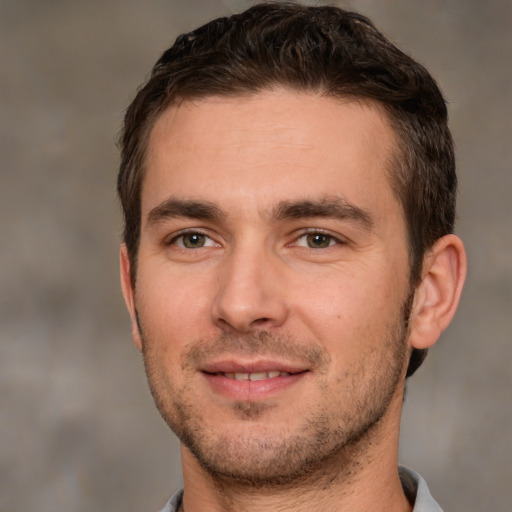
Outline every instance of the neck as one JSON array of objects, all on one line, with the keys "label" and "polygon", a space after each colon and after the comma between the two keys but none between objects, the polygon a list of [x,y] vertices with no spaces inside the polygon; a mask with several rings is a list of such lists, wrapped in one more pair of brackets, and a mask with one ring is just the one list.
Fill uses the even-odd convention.
[{"label": "neck", "polygon": [[352,511],[381,512],[392,510],[398,512],[410,512],[412,508],[404,494],[398,474],[398,446],[399,424],[402,396],[396,396],[386,414],[365,436],[334,454],[306,476],[292,482],[267,483],[259,485],[245,483],[211,474],[201,467],[190,451],[185,446],[181,448],[184,482],[184,512],[253,512],[264,510],[272,510],[302,512],[317,510],[328,512]]}]

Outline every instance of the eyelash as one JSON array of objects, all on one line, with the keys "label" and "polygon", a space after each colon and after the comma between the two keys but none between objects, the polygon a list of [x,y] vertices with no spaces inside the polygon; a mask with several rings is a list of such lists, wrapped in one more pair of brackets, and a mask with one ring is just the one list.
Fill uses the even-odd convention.
[{"label": "eyelash", "polygon": [[[305,247],[303,248],[313,250],[326,249],[338,245],[346,245],[347,241],[343,239],[328,232],[326,232],[320,229],[310,229],[300,234],[291,245],[294,246]],[[307,245],[302,246],[297,243],[302,239],[305,239],[310,236],[320,236],[324,237],[328,240],[328,244],[324,247],[311,247]]]},{"label": "eyelash", "polygon": [[[292,243],[288,244],[289,247],[300,247],[314,251],[323,249],[327,249],[337,245],[346,245],[347,241],[337,236],[319,229],[312,229],[303,232],[298,236],[296,237]],[[174,245],[183,250],[187,250],[200,249],[205,247],[220,246],[212,237],[201,231],[192,229],[183,231],[176,234],[168,241],[166,241],[166,246]],[[303,245],[299,244],[302,239],[306,239],[311,236],[319,236],[327,238],[327,246],[311,247],[307,242]],[[195,247],[188,247],[184,246],[183,240],[187,235],[190,236],[197,235],[197,236],[206,238],[206,244]],[[177,243],[181,239],[181,244]]]},{"label": "eyelash", "polygon": [[[183,241],[184,237],[188,236],[195,235],[203,237],[213,243],[209,245],[203,245],[194,249],[199,249],[205,247],[209,247],[215,245],[219,245],[208,235],[198,230],[192,230],[187,230],[179,232],[179,233],[174,235],[170,240],[166,241],[166,245],[170,246],[174,245],[181,249],[186,250],[190,250],[194,248],[190,247],[184,247]],[[178,242],[181,238],[182,242],[182,245],[179,245]]]}]

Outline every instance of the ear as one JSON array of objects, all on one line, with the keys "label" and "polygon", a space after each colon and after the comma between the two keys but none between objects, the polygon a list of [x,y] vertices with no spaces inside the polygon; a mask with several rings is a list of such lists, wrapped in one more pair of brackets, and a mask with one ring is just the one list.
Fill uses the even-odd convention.
[{"label": "ear", "polygon": [[127,248],[125,244],[121,244],[120,249],[120,271],[121,285],[124,298],[131,320],[132,337],[135,344],[139,351],[142,351],[142,339],[138,323],[137,314],[135,304],[135,292],[130,271],[130,261]]},{"label": "ear", "polygon": [[424,258],[421,284],[416,288],[410,323],[410,332],[409,343],[413,348],[425,349],[435,344],[444,329],[448,326],[454,315],[458,305],[465,279],[467,266],[465,250],[462,241],[456,235],[450,234],[439,239]]}]

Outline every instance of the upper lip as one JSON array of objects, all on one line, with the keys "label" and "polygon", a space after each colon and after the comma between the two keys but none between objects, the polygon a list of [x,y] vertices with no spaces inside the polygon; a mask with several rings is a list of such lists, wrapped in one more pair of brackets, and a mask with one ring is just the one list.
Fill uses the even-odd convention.
[{"label": "upper lip", "polygon": [[246,361],[230,359],[226,359],[205,364],[205,365],[199,369],[203,372],[212,374],[219,373],[257,373],[275,371],[283,372],[292,374],[307,371],[307,367],[291,363],[272,360],[260,360]]}]

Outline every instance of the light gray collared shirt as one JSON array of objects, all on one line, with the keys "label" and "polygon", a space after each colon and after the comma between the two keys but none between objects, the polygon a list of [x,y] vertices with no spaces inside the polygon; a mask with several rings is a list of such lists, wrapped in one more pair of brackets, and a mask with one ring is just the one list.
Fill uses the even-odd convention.
[{"label": "light gray collared shirt", "polygon": [[[444,512],[430,494],[428,487],[425,481],[419,474],[408,468],[401,466],[399,470],[400,479],[406,495],[410,502],[414,504],[413,512]],[[183,489],[176,493],[160,512],[177,512],[181,504],[183,495]]]}]

